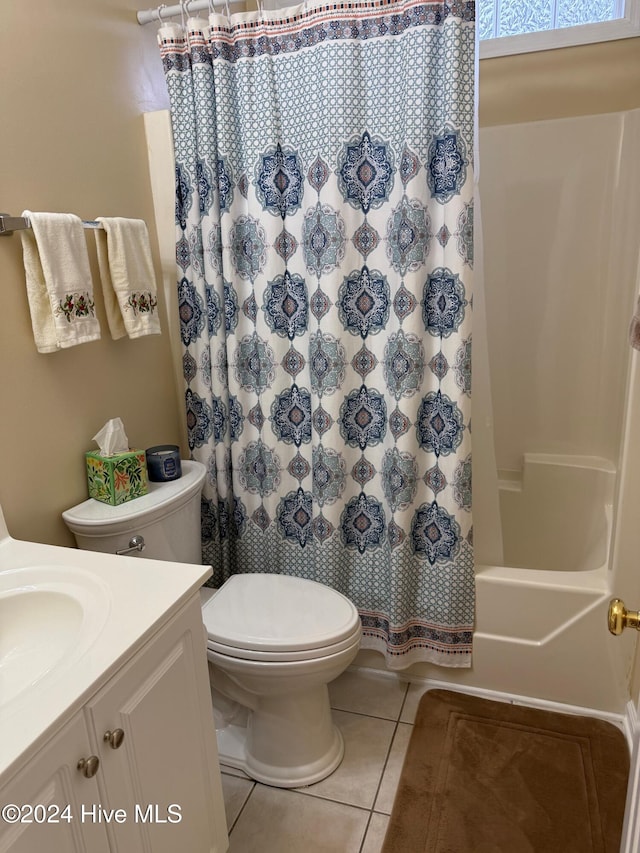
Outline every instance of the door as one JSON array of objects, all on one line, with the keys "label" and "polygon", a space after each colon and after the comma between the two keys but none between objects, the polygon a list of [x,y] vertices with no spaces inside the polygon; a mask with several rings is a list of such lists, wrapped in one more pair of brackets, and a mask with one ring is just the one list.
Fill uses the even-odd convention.
[{"label": "door", "polygon": [[638,853],[640,848],[640,736],[636,725],[632,754],[624,822],[621,849],[621,853]]},{"label": "door", "polygon": [[[620,460],[617,492],[615,504],[617,508],[611,558],[611,575],[610,588],[613,596],[622,598],[630,608],[640,608],[640,526],[638,519],[640,512],[640,396],[640,373],[637,352],[632,350],[627,388],[627,403]],[[612,665],[620,670],[621,676],[629,685],[629,694],[632,700],[628,705],[636,712],[626,715],[631,718],[634,726],[631,762],[621,849],[621,853],[640,853],[640,732],[637,725],[640,715],[640,656],[637,652],[638,632],[628,627],[620,636],[613,639]]]}]

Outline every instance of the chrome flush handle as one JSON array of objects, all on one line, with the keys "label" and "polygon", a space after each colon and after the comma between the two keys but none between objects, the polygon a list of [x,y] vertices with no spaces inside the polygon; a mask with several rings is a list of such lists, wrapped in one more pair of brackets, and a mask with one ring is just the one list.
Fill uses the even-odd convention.
[{"label": "chrome flush handle", "polygon": [[136,534],[130,539],[128,548],[122,549],[115,552],[118,555],[125,555],[133,552],[134,551],[142,552],[145,548],[145,541],[143,536]]}]

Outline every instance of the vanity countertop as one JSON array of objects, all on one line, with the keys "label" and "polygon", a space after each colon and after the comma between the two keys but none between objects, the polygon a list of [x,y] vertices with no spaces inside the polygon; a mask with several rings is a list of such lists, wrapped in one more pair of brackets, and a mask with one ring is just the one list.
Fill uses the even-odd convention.
[{"label": "vanity countertop", "polygon": [[[27,542],[10,538],[0,509],[0,607],[6,640],[0,639],[0,778],[16,769],[128,660],[163,623],[195,594],[212,572],[209,566],[158,561]],[[30,666],[35,667],[35,677],[29,678]],[[39,651],[32,647],[39,642]]]}]

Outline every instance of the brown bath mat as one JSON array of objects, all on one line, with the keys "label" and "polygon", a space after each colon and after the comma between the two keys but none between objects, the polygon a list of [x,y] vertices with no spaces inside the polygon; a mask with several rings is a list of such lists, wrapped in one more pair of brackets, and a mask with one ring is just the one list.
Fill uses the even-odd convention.
[{"label": "brown bath mat", "polygon": [[619,853],[629,762],[625,736],[613,725],[596,719],[532,709],[443,690],[432,690],[421,698],[382,853]]}]

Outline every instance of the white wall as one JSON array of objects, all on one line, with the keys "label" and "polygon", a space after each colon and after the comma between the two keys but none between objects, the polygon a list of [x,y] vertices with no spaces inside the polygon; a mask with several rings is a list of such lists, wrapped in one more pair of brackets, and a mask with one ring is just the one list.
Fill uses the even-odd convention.
[{"label": "white wall", "polygon": [[626,335],[632,312],[640,235],[640,218],[637,141],[640,111],[635,111],[490,127],[480,132],[480,187],[483,209],[486,293],[497,462],[499,469],[519,469],[523,452],[555,452],[602,456],[617,464],[620,441],[629,348]]}]

